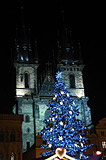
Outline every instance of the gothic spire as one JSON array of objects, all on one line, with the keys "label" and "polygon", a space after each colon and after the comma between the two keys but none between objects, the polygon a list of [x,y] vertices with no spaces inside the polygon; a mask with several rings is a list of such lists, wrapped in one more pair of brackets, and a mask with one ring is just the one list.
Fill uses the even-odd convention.
[{"label": "gothic spire", "polygon": [[29,30],[28,37],[28,46],[29,56],[30,60],[32,57],[32,53],[31,40],[30,29],[31,31],[30,27],[29,29],[28,32]]},{"label": "gothic spire", "polygon": [[24,9],[22,5],[21,8],[21,27],[24,26]]},{"label": "gothic spire", "polygon": [[19,27],[16,27],[16,40],[15,44],[16,50],[16,60],[20,62],[24,63],[29,61],[29,57],[28,52],[29,54],[28,45],[28,39],[27,32],[26,28],[24,24],[24,18],[23,7],[21,7],[21,18]]},{"label": "gothic spire", "polygon": [[37,41],[35,39],[35,53],[34,55],[35,63],[39,64],[38,63],[39,61],[38,56],[38,52],[37,45]]},{"label": "gothic spire", "polygon": [[19,55],[20,57],[19,52],[20,48],[19,39],[18,32],[18,28],[16,26],[16,32],[15,45],[15,60],[19,61]]}]

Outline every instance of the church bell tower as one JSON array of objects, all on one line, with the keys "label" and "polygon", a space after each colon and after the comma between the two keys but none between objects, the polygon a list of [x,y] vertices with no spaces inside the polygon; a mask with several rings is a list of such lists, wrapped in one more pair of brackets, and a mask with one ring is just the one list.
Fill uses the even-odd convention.
[{"label": "church bell tower", "polygon": [[83,70],[84,66],[81,54],[81,49],[80,42],[78,45],[76,49],[74,49],[72,41],[72,36],[71,31],[68,30],[68,28],[63,27],[60,33],[60,35],[61,39],[58,42],[58,61],[57,68],[62,72],[62,76],[65,84],[67,88],[71,93],[72,97],[73,96],[77,103],[80,108],[80,111],[79,118],[85,121],[85,125],[88,126],[92,123],[91,116],[91,112],[89,106],[87,105],[88,97],[85,96],[85,92],[83,80]]},{"label": "church bell tower", "polygon": [[[23,147],[23,151],[26,151],[27,146],[32,146],[33,143],[35,143],[35,124],[34,105],[34,101],[33,96],[36,96],[38,93],[37,73],[38,65],[39,67],[38,58],[37,47],[37,43],[35,40],[35,52],[33,56],[32,51],[32,49],[30,39],[30,28],[28,31],[24,25],[19,28],[19,30],[17,27],[16,32],[15,51],[16,52],[15,56],[15,60],[14,65],[16,69],[16,96],[18,104],[18,109],[17,107],[18,113],[19,114],[23,114],[24,116],[24,121],[22,125],[22,135]],[[14,111],[15,113],[15,108]]]}]

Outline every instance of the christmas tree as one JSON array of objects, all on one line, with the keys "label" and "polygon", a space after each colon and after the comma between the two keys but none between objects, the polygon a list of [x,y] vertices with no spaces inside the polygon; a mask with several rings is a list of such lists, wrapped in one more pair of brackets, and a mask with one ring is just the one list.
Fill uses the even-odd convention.
[{"label": "christmas tree", "polygon": [[70,155],[70,156],[79,158],[80,157],[84,158],[86,157],[83,153],[84,151],[88,149],[91,145],[86,145],[87,138],[83,136],[87,133],[84,132],[86,128],[83,121],[78,119],[79,111],[79,109],[77,105],[76,104],[75,99],[71,96],[69,91],[66,90],[66,87],[62,78],[62,72],[59,72],[59,70],[56,74],[56,78],[55,87],[53,95],[53,97],[49,102],[47,106],[49,107],[51,111],[51,116],[50,114],[49,118],[44,121],[46,125],[45,129],[41,132],[43,140],[46,143],[40,147],[50,149],[48,152],[44,153],[42,153],[42,156],[46,156],[53,155],[55,152],[56,148],[65,148],[66,150],[66,154]]}]

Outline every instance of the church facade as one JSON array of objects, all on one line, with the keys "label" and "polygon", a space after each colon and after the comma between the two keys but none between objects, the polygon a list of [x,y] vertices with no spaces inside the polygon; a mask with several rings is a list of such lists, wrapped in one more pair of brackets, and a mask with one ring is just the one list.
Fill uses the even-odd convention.
[{"label": "church facade", "polygon": [[[16,37],[16,44],[15,51],[16,51],[14,64],[16,71],[16,96],[18,104],[16,108],[14,106],[13,111],[15,115],[16,113],[24,115],[24,120],[22,124],[22,134],[23,152],[26,151],[26,150],[28,146],[32,146],[35,142],[36,138],[34,137],[39,134],[40,134],[41,130],[45,127],[43,122],[45,118],[49,117],[50,111],[47,106],[49,99],[53,98],[52,97],[52,94],[54,90],[55,84],[55,74],[57,70],[62,71],[62,74],[64,82],[67,88],[71,93],[71,94],[75,99],[77,103],[80,108],[80,111],[79,118],[85,121],[85,125],[88,126],[92,123],[91,117],[91,113],[90,108],[87,104],[89,98],[85,96],[85,92],[83,80],[83,71],[84,65],[81,57],[81,53],[80,44],[78,49],[76,53],[74,51],[70,32],[65,28],[62,29],[60,34],[61,34],[60,39],[58,39],[58,44],[56,52],[57,58],[56,56],[57,61],[55,63],[43,65],[39,63],[38,53],[37,48],[37,42],[35,42],[35,49],[33,53],[31,46],[30,38],[27,37],[27,34],[25,26],[22,26],[22,28],[20,32],[20,37]],[[77,55],[77,57],[74,56]]]}]

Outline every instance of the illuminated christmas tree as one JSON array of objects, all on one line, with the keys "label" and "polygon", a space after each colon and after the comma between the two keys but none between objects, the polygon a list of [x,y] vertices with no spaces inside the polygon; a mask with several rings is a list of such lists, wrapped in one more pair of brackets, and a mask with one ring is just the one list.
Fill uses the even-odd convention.
[{"label": "illuminated christmas tree", "polygon": [[62,78],[62,72],[60,72],[58,71],[56,75],[55,89],[54,90],[53,97],[49,102],[47,106],[50,108],[51,112],[51,114],[48,119],[45,120],[46,128],[41,132],[43,140],[46,143],[40,147],[50,149],[48,152],[44,153],[42,153],[42,156],[46,156],[53,155],[55,152],[56,148],[65,148],[66,150],[66,154],[67,154],[73,157],[77,157],[77,158],[81,157],[85,158],[86,157],[83,153],[84,151],[88,149],[91,145],[86,145],[87,138],[83,136],[87,133],[84,132],[86,128],[83,121],[78,119],[79,111],[79,109],[77,105],[76,104],[75,99],[71,96],[69,91],[66,90],[66,87]]}]

